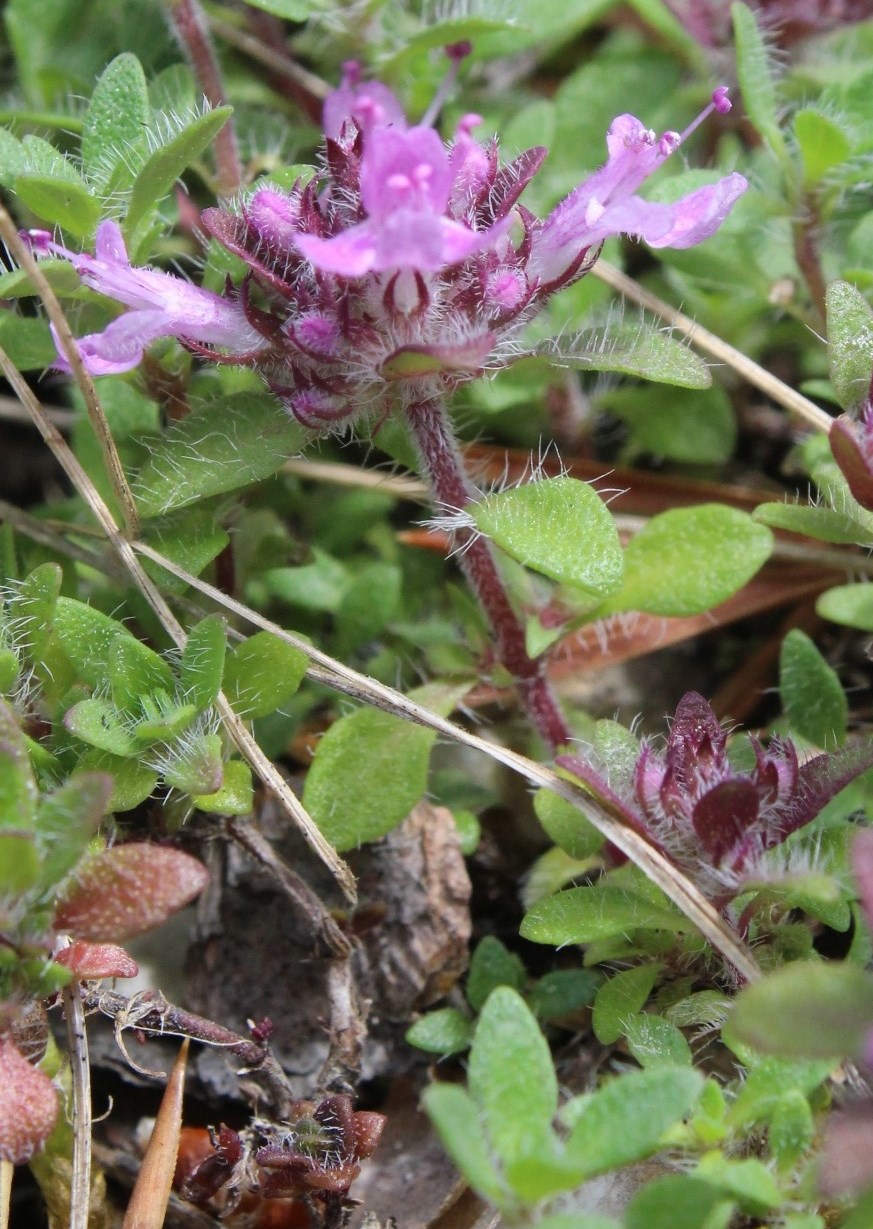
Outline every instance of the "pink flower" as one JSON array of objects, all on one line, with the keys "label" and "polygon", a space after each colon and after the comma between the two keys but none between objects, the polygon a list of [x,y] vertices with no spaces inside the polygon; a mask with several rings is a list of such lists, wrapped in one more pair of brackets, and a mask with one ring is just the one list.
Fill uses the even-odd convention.
[{"label": "pink flower", "polygon": [[[240,352],[255,353],[267,344],[262,336],[250,325],[241,305],[172,275],[155,270],[131,267],[118,223],[107,219],[97,227],[94,256],[74,253],[52,241],[45,232],[32,232],[29,238],[38,251],[50,252],[68,259],[86,286],[133,309],[110,323],[102,332],[85,336],[76,342],[87,370],[93,375],[119,374],[139,365],[146,347],[155,339],[172,336]],[[61,371],[70,371],[68,360],[60,352],[55,365]]]},{"label": "pink flower", "polygon": [[296,239],[298,249],[319,270],[347,277],[359,277],[367,273],[406,268],[432,272],[460,263],[475,252],[492,247],[507,225],[502,222],[480,232],[446,215],[456,179],[467,174],[469,155],[452,163],[442,141],[433,128],[424,127],[403,128],[380,126],[366,131],[360,170],[360,202],[368,218],[327,239],[301,234]]},{"label": "pink flower", "polygon": [[392,124],[401,128],[406,128],[406,119],[400,102],[389,88],[379,81],[362,82],[360,64],[356,61],[348,61],[343,64],[343,78],[340,86],[329,94],[325,100],[322,119],[325,134],[328,139],[340,139],[345,122],[353,121],[362,133],[376,127]]},{"label": "pink flower", "polygon": [[[286,191],[264,184],[237,210],[209,208],[202,215],[203,230],[248,266],[244,286],[217,296],[166,273],[131,267],[116,223],[100,224],[95,256],[73,254],[43,234],[34,237],[35,245],[69,259],[86,285],[132,309],[78,345],[93,374],[124,372],[136,366],[150,341],[171,335],[205,356],[255,367],[292,415],[312,431],[339,431],[364,413],[378,419],[421,398],[451,395],[460,384],[523,358],[518,333],[558,289],[581,277],[606,235],[634,232],[656,246],[687,246],[713,234],[747,183],[733,174],[670,205],[643,201],[635,191],[708,113],[729,109],[723,88],[685,134],[656,137],[631,116],[618,116],[608,134],[609,161],[542,221],[518,202],[548,152],[536,146],[501,167],[496,138],[481,144],[471,134],[482,121],[472,113],[462,118],[451,141],[445,143],[427,119],[410,128],[397,99],[384,84],[361,81],[358,65],[348,64],[340,88],[327,97],[324,112],[326,155],[323,173]],[[449,48],[449,84],[466,47]],[[435,115],[446,91],[441,89],[427,115]]]},{"label": "pink flower", "polygon": [[608,160],[554,209],[534,234],[529,269],[546,285],[553,283],[577,263],[580,252],[620,233],[638,237],[653,247],[687,248],[713,235],[749,184],[741,174],[733,173],[670,204],[646,201],[635,193],[638,187],[665,162],[710,113],[730,110],[724,86],[714,91],[711,102],[682,134],[668,131],[659,137],[629,113],[616,117],[607,134]]}]

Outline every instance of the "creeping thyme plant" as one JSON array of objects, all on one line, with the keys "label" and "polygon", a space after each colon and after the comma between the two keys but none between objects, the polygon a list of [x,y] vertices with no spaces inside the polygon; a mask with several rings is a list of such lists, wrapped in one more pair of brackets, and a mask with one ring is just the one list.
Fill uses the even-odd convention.
[{"label": "creeping thyme plant", "polygon": [[[553,1229],[863,1229],[873,1216],[873,1026],[869,659],[873,525],[873,327],[870,207],[873,25],[861,6],[663,0],[473,3],[142,0],[9,0],[3,15],[1,362],[5,383],[0,510],[0,1225],[132,1224],[341,1226],[353,1215],[438,1226],[465,1181],[467,1214]],[[186,1042],[159,1104],[157,1074],[172,1061],[167,1037]],[[168,920],[193,901],[189,941]]]}]

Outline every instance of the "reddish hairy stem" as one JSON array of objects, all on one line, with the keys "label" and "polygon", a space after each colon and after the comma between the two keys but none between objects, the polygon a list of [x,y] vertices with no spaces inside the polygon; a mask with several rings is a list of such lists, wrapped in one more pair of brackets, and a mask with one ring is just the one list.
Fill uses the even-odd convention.
[{"label": "reddish hairy stem", "polygon": [[806,282],[819,323],[823,327],[826,320],[826,297],[827,283],[821,264],[818,243],[818,234],[820,223],[818,208],[814,196],[808,195],[804,201],[803,215],[793,224],[794,251],[798,266]]},{"label": "reddish hairy stem", "polygon": [[[197,0],[170,0],[169,9],[175,32],[191,64],[198,84],[211,107],[222,106],[226,100],[219,67],[208,32],[205,17]],[[232,116],[216,136],[214,145],[219,186],[223,195],[230,195],[239,189],[244,178]]]},{"label": "reddish hairy stem", "polygon": [[[493,630],[497,659],[512,675],[522,703],[535,728],[554,750],[570,741],[570,731],[545,676],[544,663],[533,660],[527,653],[523,626],[511,602],[489,543],[471,529],[458,529],[453,536],[459,550],[460,564]],[[473,491],[465,474],[444,406],[438,399],[412,403],[407,409],[408,419],[437,506],[462,510],[472,502]]]}]

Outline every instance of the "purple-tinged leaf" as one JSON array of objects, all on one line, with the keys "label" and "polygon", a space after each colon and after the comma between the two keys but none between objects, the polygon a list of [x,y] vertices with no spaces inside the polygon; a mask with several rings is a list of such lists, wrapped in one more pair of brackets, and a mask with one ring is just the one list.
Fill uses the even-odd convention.
[{"label": "purple-tinged leaf", "polygon": [[694,830],[699,838],[712,865],[717,868],[739,844],[757,819],[759,812],[759,796],[754,784],[747,779],[733,778],[721,782],[703,794],[693,809],[691,819]]},{"label": "purple-tinged leaf", "polygon": [[830,801],[859,775],[873,766],[873,743],[845,748],[833,753],[819,755],[801,765],[798,771],[797,792],[775,827],[775,839],[770,844],[778,844],[796,830],[811,822]]},{"label": "purple-tinged leaf", "polygon": [[832,423],[828,438],[832,454],[844,476],[854,499],[865,509],[873,511],[873,426],[867,414],[860,422],[843,413]]}]

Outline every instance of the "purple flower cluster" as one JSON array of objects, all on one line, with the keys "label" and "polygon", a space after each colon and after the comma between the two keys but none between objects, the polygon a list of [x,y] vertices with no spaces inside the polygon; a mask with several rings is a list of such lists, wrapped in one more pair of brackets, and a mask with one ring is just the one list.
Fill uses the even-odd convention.
[{"label": "purple flower cluster", "polygon": [[486,367],[497,368],[514,357],[504,343],[558,290],[586,272],[607,236],[634,235],[653,246],[689,247],[714,234],[748,183],[736,172],[669,204],[646,201],[636,191],[709,113],[730,109],[723,87],[686,133],[655,134],[630,114],[618,116],[607,134],[608,161],[541,221],[518,200],[547,154],[545,148],[533,148],[501,167],[495,140],[482,145],[471,136],[480,117],[465,115],[447,144],[430,125],[409,125],[395,96],[381,82],[362,83],[357,65],[349,64],[342,84],[325,104],[326,159],[323,173],[287,192],[263,186],[236,211],[206,209],[202,225],[211,236],[245,261],[249,271],[241,287],[218,296],[169,274],[130,267],[117,224],[105,221],[98,229],[95,256],[75,255],[38,232],[34,245],[70,260],[86,285],[133,309],[78,343],[86,366],[95,375],[127,371],[138,363],[147,344],[160,337],[176,337],[190,349],[220,361],[255,366],[294,417],[312,430],[330,430],[365,412],[384,414],[396,406],[441,396]]},{"label": "purple flower cluster", "polygon": [[643,835],[692,878],[719,905],[727,904],[760,869],[761,856],[813,820],[831,798],[873,763],[873,748],[857,749],[818,755],[800,765],[794,745],[788,739],[773,737],[766,748],[750,737],[755,762],[748,772],[736,769],[728,758],[726,733],[705,698],[691,691],[679,702],[663,752],[644,742],[631,779],[616,783],[600,766],[576,756],[559,756],[557,762],[595,791],[622,819]]}]

